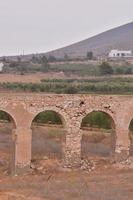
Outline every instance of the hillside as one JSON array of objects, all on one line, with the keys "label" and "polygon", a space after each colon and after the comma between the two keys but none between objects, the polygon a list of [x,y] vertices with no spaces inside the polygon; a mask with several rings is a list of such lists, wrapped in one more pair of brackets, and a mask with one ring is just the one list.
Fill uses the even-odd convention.
[{"label": "hillside", "polygon": [[[86,57],[87,52],[89,51],[93,51],[94,56],[99,57],[103,57],[107,56],[110,51],[110,50],[114,49],[125,50],[132,50],[133,52],[133,22],[132,22],[130,23],[129,23],[107,31],[90,38],[84,40],[68,46],[52,51],[44,53],[36,54],[36,57],[39,57],[45,55],[49,56],[50,55],[54,56],[57,58],[65,58],[63,57],[67,54],[69,58]],[[26,55],[20,56],[23,62],[24,61],[30,61],[33,56],[33,54],[28,54],[30,55]],[[17,60],[18,56],[17,55],[15,56],[8,56],[7,58],[11,60]],[[0,60],[4,59],[1,56]]]},{"label": "hillside", "polygon": [[93,51],[95,56],[106,56],[111,49],[116,49],[133,50],[133,22],[132,22],[125,25],[112,29],[95,36],[77,43],[71,45],[54,51],[48,52],[47,55],[53,55],[56,57],[62,57],[66,54],[71,57],[79,57],[86,56],[86,52],[91,51]]}]

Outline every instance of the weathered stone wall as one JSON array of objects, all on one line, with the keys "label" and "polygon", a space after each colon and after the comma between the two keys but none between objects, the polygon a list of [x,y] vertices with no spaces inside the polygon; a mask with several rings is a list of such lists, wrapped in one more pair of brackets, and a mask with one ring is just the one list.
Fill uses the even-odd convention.
[{"label": "weathered stone wall", "polygon": [[114,158],[117,160],[122,160],[127,158],[129,154],[129,147],[130,143],[129,136],[129,125],[133,117],[133,96],[118,96],[114,95],[110,96],[106,95],[70,95],[38,94],[8,94],[4,93],[0,95],[0,110],[7,112],[11,116],[14,123],[14,127],[12,137],[14,142],[13,157],[14,162],[13,171],[17,173],[29,168],[31,160],[31,141],[32,135],[31,126],[32,122],[36,115],[43,111],[49,110],[57,112],[61,117],[64,127],[66,130],[66,139],[65,152],[63,160],[65,166],[71,166],[75,167],[80,165],[81,151],[81,146],[82,132],[80,128],[82,120],[86,115],[93,111],[102,111],[108,114],[112,119],[114,123],[115,128],[116,140],[115,154]]}]

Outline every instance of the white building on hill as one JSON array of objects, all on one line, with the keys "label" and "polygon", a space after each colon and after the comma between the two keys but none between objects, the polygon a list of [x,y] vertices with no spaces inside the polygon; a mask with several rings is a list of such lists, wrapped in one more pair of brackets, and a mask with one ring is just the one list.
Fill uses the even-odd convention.
[{"label": "white building on hill", "polygon": [[131,57],[133,56],[133,55],[131,50],[127,51],[121,50],[111,50],[110,54],[109,52],[109,57],[112,58],[117,58],[128,57],[126,58]]}]

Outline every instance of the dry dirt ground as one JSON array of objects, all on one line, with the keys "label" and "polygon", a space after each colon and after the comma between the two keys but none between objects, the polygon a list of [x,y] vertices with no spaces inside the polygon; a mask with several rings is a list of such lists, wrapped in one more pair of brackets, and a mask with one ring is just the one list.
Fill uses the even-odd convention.
[{"label": "dry dirt ground", "polygon": [[[96,79],[96,77],[94,76],[88,76],[80,77],[76,75],[71,75],[70,77],[66,76],[63,72],[56,73],[52,72],[54,73],[50,72],[52,73],[37,73],[21,75],[17,74],[0,74],[0,83],[4,83],[8,82],[13,83],[17,82],[22,83],[40,83],[42,79],[69,79],[67,78],[74,79]],[[133,75],[112,75],[111,77],[117,78],[121,77],[122,78],[133,78]],[[101,77],[98,78],[105,78],[101,76]]]},{"label": "dry dirt ground", "polygon": [[12,177],[10,174],[9,162],[11,158],[12,141],[11,138],[11,124],[3,123],[0,126],[0,157],[1,155],[0,164],[0,200],[69,200],[67,199],[74,200],[133,200],[133,169],[116,167],[109,162],[110,140],[110,134],[105,134],[96,139],[96,134],[92,136],[89,134],[87,140],[87,131],[84,132],[85,138],[82,142],[82,155],[88,164],[89,168],[86,168],[84,162],[80,169],[72,170],[63,168],[61,163],[62,151],[62,146],[65,141],[65,132],[62,127],[57,126],[55,127],[45,127],[33,126],[32,153],[32,163],[30,173],[22,176],[16,176]]},{"label": "dry dirt ground", "polygon": [[0,74],[0,83],[6,82],[15,83],[13,82],[29,83],[40,83],[41,81],[41,79],[58,78],[56,79],[60,78],[64,78],[65,77],[63,73],[62,72],[58,73],[54,73],[50,72],[52,73],[39,73],[27,74],[23,75],[15,74]]}]

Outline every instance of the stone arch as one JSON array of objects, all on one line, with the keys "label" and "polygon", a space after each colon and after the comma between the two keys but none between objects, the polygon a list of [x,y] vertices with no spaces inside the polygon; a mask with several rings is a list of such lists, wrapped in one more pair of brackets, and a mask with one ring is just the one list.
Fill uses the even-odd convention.
[{"label": "stone arch", "polygon": [[[0,150],[2,150],[1,148],[5,149],[5,156],[9,158],[7,162],[9,163],[8,166],[8,173],[12,173],[13,175],[15,168],[15,144],[16,140],[15,142],[15,137],[14,133],[17,128],[17,123],[15,118],[13,114],[9,111],[5,109],[0,108],[0,113],[4,114],[4,116],[5,114],[4,119],[6,115],[7,116],[5,121],[1,121],[1,128],[0,133],[2,133],[2,135],[0,137],[4,138],[3,139],[4,143],[2,143]],[[6,120],[9,121],[8,125],[6,121]],[[5,137],[4,135],[5,133]],[[9,124],[10,123],[10,126]]]},{"label": "stone arch", "polygon": [[84,117],[85,117],[89,114],[93,112],[102,112],[108,115],[112,120],[114,128],[116,128],[116,121],[115,123],[116,120],[114,114],[105,109],[99,108],[93,108],[91,109],[86,109],[86,113],[85,111],[84,115],[81,115],[78,120],[79,122],[80,129],[81,127],[82,121]]},{"label": "stone arch", "polygon": [[130,119],[129,128],[129,133],[128,131],[129,137],[129,141],[130,139],[129,144],[129,155],[132,156],[133,156],[133,115],[131,121]]},{"label": "stone arch", "polygon": [[94,112],[100,112],[105,114],[111,119],[113,128],[115,129],[116,128],[114,116],[109,112],[105,110],[99,109],[92,109],[88,111],[88,113],[87,111],[85,115],[80,118],[80,127],[81,129],[82,122],[85,117],[90,114]]},{"label": "stone arch", "polygon": [[[35,138],[37,138],[38,137],[36,129],[35,130],[32,126],[32,122],[33,123],[35,118],[41,113],[45,113],[45,112],[49,111],[54,113],[60,118],[62,127],[59,130],[59,137],[57,133],[56,141],[54,141],[54,137],[53,135],[50,140],[48,137],[48,133],[47,129],[44,128],[46,127],[41,128],[40,126],[38,130],[42,130],[40,132],[40,137],[42,138],[40,147],[39,147],[38,151],[40,151],[39,149],[41,148],[42,150],[41,149],[40,159],[43,154],[43,157],[53,158],[52,154],[55,155],[55,158],[64,160],[65,156],[65,150],[66,142],[67,132],[66,132],[68,124],[68,119],[67,121],[68,116],[63,112],[62,112],[57,109],[49,107],[51,108],[46,107],[48,108],[45,109],[42,109],[36,112],[36,116],[35,114],[33,118],[32,116],[31,130],[32,128],[32,161],[35,161],[36,163],[36,158],[38,153],[35,149],[37,143],[34,141],[39,141],[40,139],[40,138],[35,140]],[[50,151],[48,150],[47,149],[51,147],[51,149]],[[45,144],[47,148],[46,150],[45,146]],[[56,129],[59,127],[55,127]],[[57,126],[56,123],[55,126]],[[63,134],[63,136],[60,135]],[[51,151],[51,156],[50,154]],[[58,143],[57,141],[58,139]],[[55,153],[54,151],[55,149]],[[44,132],[41,132],[42,131]]]},{"label": "stone arch", "polygon": [[131,123],[133,119],[133,112],[131,115],[130,113],[130,117],[129,115],[127,119],[125,119],[125,125],[127,128],[128,130],[130,127]]},{"label": "stone arch", "polygon": [[58,115],[59,115],[60,118],[65,129],[67,129],[69,126],[69,115],[68,117],[67,113],[64,112],[59,109],[58,109],[55,107],[45,107],[47,108],[43,108],[36,111],[38,112],[35,112],[32,116],[32,117],[29,122],[29,127],[31,128],[32,123],[36,116],[40,113],[47,111],[52,111],[56,113]]},{"label": "stone arch", "polygon": [[1,111],[5,113],[9,116],[10,120],[13,124],[13,129],[16,129],[17,127],[17,122],[15,117],[12,112],[11,112],[6,109],[0,108],[0,113]]},{"label": "stone arch", "polygon": [[[111,129],[112,131],[110,133],[111,137],[110,135],[111,139],[110,137],[110,155],[114,155],[115,151],[116,141],[116,128],[114,116],[112,115],[113,114],[103,109],[90,109],[87,113],[86,111],[86,115],[85,113],[84,115],[80,120],[80,128],[82,136],[82,138],[81,142],[82,144],[83,138],[82,123],[85,118],[90,115],[91,117],[91,114],[99,112],[97,113],[104,113],[105,115],[106,118],[107,116],[110,120],[111,124]],[[98,140],[98,138],[94,138],[97,140]],[[82,145],[81,144],[81,149],[82,149]]]}]

